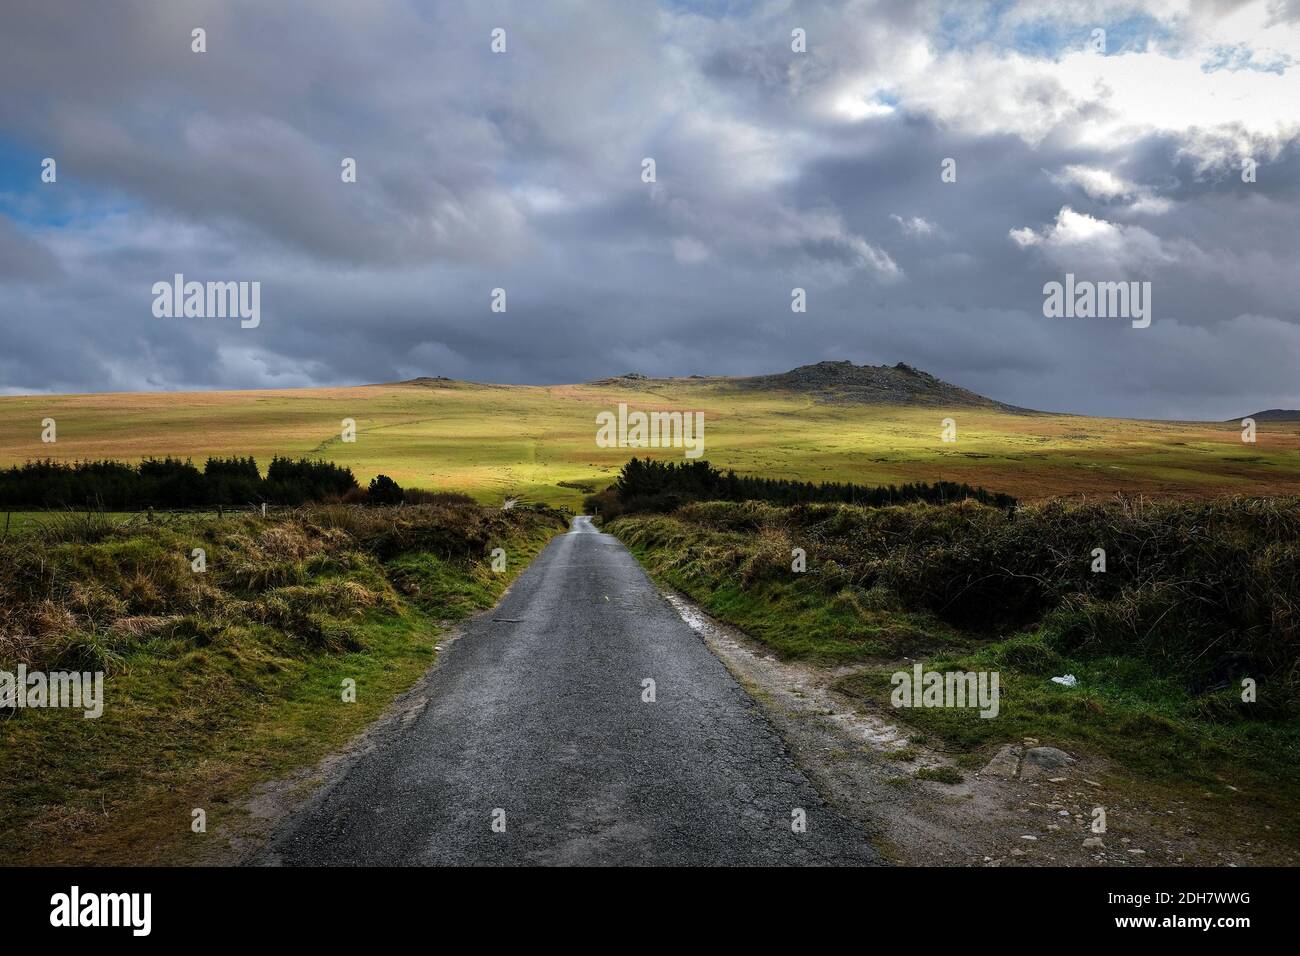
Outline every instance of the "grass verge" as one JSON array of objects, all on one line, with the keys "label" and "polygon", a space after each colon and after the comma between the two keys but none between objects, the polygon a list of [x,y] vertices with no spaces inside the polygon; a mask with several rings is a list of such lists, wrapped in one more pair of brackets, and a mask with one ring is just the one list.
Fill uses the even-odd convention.
[{"label": "grass verge", "polygon": [[[106,673],[103,716],[86,720],[80,711],[49,708],[0,711],[0,747],[6,770],[0,777],[0,832],[7,864],[184,862],[208,854],[219,830],[238,823],[240,801],[258,785],[312,765],[365,727],[430,666],[438,635],[447,625],[491,604],[565,522],[548,508],[500,511],[469,504],[399,509],[318,508],[274,518],[181,519],[153,526],[61,525],[0,548],[0,670],[101,670]],[[505,573],[492,572],[489,552],[499,546],[509,555]],[[196,807],[206,813],[207,833],[195,834],[191,827]],[[206,550],[207,571],[192,571],[193,548]],[[343,681],[355,680],[355,703],[343,702]]]}]

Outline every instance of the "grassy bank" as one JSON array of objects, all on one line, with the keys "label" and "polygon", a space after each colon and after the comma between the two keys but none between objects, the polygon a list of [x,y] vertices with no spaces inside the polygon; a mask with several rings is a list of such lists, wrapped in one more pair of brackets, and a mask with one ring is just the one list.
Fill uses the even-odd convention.
[{"label": "grassy bank", "polygon": [[[313,763],[357,733],[429,667],[439,632],[448,624],[489,605],[564,523],[555,511],[527,509],[502,511],[450,500],[445,504],[396,509],[321,507],[272,518],[175,516],[149,524],[73,514],[0,544],[0,669],[105,671],[104,710],[97,720],[67,709],[23,709],[0,715],[0,838],[6,847],[5,862],[129,863],[182,860],[202,855],[223,825],[239,826],[237,803],[255,786]],[[493,573],[489,553],[498,546],[507,552],[506,572]],[[207,813],[207,835],[191,833],[192,809]],[[192,570],[194,548],[206,551],[206,572]],[[355,703],[343,702],[344,679],[355,681]]]},{"label": "grassy bank", "polygon": [[[778,508],[756,504],[709,503],[685,507],[672,516],[631,516],[609,524],[658,580],[689,595],[717,617],[736,624],[783,656],[852,667],[838,685],[870,707],[915,727],[920,736],[978,767],[999,744],[1029,736],[1070,749],[1105,756],[1149,778],[1195,786],[1236,786],[1289,819],[1293,839],[1300,796],[1300,618],[1300,503],[1294,500],[1224,500],[1203,504],[1045,504],[1004,511],[973,504],[868,509],[837,505]],[[1002,709],[996,719],[983,719],[972,709],[890,707],[890,676],[916,659],[937,670],[999,671]],[[1243,677],[1257,681],[1257,702],[1241,701]],[[1093,572],[1094,548],[1106,550],[1106,572]],[[1079,679],[1075,688],[1052,683],[1049,678],[1071,672]],[[792,571],[795,548],[806,551],[806,572]]]}]

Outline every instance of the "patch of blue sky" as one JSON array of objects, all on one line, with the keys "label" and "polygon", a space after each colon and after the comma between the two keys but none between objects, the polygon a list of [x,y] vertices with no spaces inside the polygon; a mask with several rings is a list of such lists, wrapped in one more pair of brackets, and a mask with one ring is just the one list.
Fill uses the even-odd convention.
[{"label": "patch of blue sky", "polygon": [[0,194],[11,195],[25,195],[36,192],[43,184],[41,180],[41,163],[44,158],[39,151],[0,132]]},{"label": "patch of blue sky", "polygon": [[31,229],[60,228],[75,222],[104,217],[139,207],[134,201],[92,185],[56,156],[56,181],[50,184],[42,180],[43,161],[49,154],[0,130],[0,212],[14,222]]},{"label": "patch of blue sky", "polygon": [[1009,15],[1016,5],[1010,0],[998,0],[987,4],[954,6],[940,18],[938,29],[932,39],[937,49],[945,51],[966,50],[987,46],[1032,57],[1054,59],[1072,51],[1091,48],[1094,29],[1105,29],[1106,54],[1146,49],[1149,44],[1169,44],[1175,36],[1172,26],[1146,14],[1136,14],[1095,23],[1082,22],[1072,17],[1044,17],[1032,20],[1021,20]]},{"label": "patch of blue sky", "polygon": [[1247,70],[1283,74],[1287,69],[1296,65],[1296,60],[1290,56],[1278,53],[1262,54],[1244,45],[1218,45],[1202,64],[1202,71],[1206,72]]}]

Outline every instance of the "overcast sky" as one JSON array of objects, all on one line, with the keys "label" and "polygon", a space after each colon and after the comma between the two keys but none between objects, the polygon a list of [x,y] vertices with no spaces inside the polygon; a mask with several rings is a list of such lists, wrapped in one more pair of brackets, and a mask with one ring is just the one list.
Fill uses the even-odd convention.
[{"label": "overcast sky", "polygon": [[[1222,419],[1276,406],[1300,407],[1300,1],[1011,3],[542,0],[117,2],[6,0],[0,23],[0,393],[361,384],[430,374],[494,382],[565,383],[618,374],[759,374],[826,359],[911,364],[1006,402],[1047,409],[1130,416]],[[1043,284],[1069,274],[1094,281],[1151,281],[1153,323],[1139,330],[1123,319],[1043,317]],[[155,318],[152,285],[179,273],[195,281],[260,281],[261,326],[216,318]],[[806,289],[807,313],[791,312],[792,288]],[[492,289],[505,288],[507,312],[490,311]],[[342,182],[343,158],[357,160],[357,182]],[[41,182],[44,158],[56,159],[57,181]],[[192,51],[194,27],[206,30],[206,53]],[[943,159],[955,160],[956,182],[941,181]],[[505,53],[491,50],[493,29],[505,30]],[[655,183],[643,182],[643,159],[655,159]],[[1257,162],[1255,182],[1242,182],[1244,161]],[[792,31],[804,30],[806,52],[793,51]]]}]

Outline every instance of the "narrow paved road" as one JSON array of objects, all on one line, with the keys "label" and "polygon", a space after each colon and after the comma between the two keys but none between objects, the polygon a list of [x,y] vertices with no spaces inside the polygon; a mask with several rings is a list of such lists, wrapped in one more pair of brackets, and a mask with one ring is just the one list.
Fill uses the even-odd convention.
[{"label": "narrow paved road", "polygon": [[[443,654],[426,687],[427,706],[418,718],[359,759],[336,784],[287,821],[259,862],[297,864],[786,864],[880,862],[863,833],[824,804],[749,696],[668,604],[623,545],[579,516],[568,533],[554,539],[512,587],[495,611],[477,618]],[[792,831],[794,810],[806,813],[806,833]],[[656,701],[643,703],[643,680],[654,680]],[[494,811],[504,811],[505,832],[493,832]]]}]

